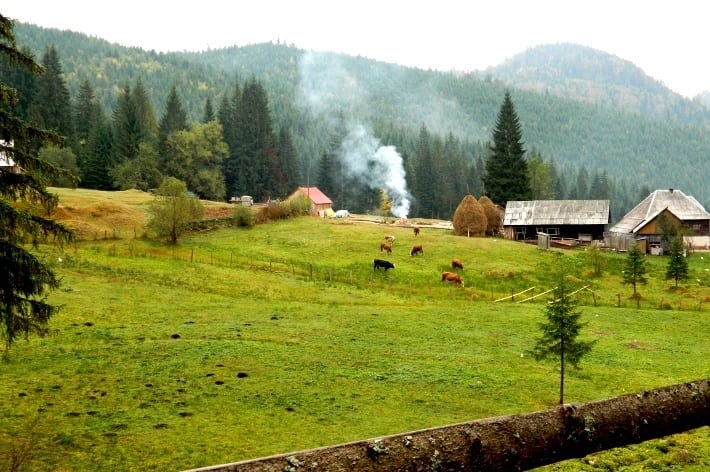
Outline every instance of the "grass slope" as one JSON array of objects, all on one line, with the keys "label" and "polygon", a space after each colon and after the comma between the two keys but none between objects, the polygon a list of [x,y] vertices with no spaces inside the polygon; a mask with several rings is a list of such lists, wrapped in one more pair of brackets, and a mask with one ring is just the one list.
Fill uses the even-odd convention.
[{"label": "grass slope", "polygon": [[[525,354],[539,334],[545,297],[522,303],[493,301],[535,285],[537,294],[550,287],[551,254],[526,245],[502,240],[454,237],[449,231],[425,228],[415,241],[424,244],[424,256],[408,256],[414,238],[410,228],[301,218],[242,229],[228,229],[187,236],[175,248],[140,239],[84,241],[64,250],[45,246],[41,252],[62,277],[62,289],[52,293],[48,300],[64,308],[51,322],[54,335],[15,344],[9,363],[0,366],[0,469],[15,457],[28,470],[179,470],[488,417],[549,408],[557,402],[558,375],[553,365],[535,362]],[[565,397],[569,403],[593,400],[708,377],[707,311],[710,259],[697,254],[690,258],[692,279],[679,290],[670,290],[663,276],[666,258],[649,258],[649,285],[641,288],[640,309],[618,277],[624,254],[607,254],[606,276],[593,280],[584,251],[564,252],[576,268],[571,280],[578,286],[590,285],[596,293],[580,292],[586,339],[597,339],[593,352],[581,362],[583,370],[568,372]],[[552,466],[549,470],[702,470],[710,466],[708,431],[704,429]],[[393,271],[372,271],[383,234],[394,234]],[[438,277],[454,256],[463,259],[465,288],[442,285]]]}]

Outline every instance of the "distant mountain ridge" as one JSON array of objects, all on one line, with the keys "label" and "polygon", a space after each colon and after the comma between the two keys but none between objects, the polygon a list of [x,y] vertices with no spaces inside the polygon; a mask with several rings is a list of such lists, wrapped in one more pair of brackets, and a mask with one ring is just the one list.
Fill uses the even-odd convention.
[{"label": "distant mountain ridge", "polygon": [[525,51],[486,71],[496,78],[516,87],[554,95],[559,97],[593,103],[637,113],[662,120],[672,120],[681,123],[710,127],[710,110],[699,96],[693,101],[672,91],[660,81],[655,80],[631,62],[605,52],[576,44],[562,43],[536,46]]},{"label": "distant mountain ridge", "polygon": [[[710,191],[706,183],[710,170],[710,114],[700,101],[689,101],[648,76],[632,64],[606,53],[577,45],[549,45],[530,49],[495,68],[466,74],[429,71],[335,53],[316,54],[321,63],[315,70],[323,79],[332,69],[347,75],[348,83],[358,87],[352,94],[334,94],[340,109],[377,129],[383,138],[405,132],[415,137],[422,125],[441,136],[449,133],[485,148],[505,91],[510,89],[520,118],[526,149],[539,151],[545,159],[554,159],[561,168],[605,169],[613,179],[626,179],[655,188],[681,188],[705,204],[710,203]],[[39,57],[48,45],[56,44],[71,94],[75,98],[81,79],[89,78],[104,109],[111,110],[122,87],[140,77],[150,94],[157,114],[162,114],[170,87],[175,84],[191,121],[199,121],[207,97],[216,106],[237,82],[255,77],[266,86],[275,127],[288,126],[298,130],[294,140],[301,160],[317,161],[328,142],[327,120],[298,107],[304,58],[316,55],[289,45],[268,43],[211,50],[198,53],[160,53],[125,47],[79,33],[42,28],[20,23],[16,27],[17,44],[28,47]]]}]

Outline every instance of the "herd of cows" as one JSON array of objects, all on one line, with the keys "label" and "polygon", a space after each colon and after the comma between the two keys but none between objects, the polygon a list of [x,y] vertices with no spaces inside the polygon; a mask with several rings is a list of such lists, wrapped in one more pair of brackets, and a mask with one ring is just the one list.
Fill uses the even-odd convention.
[{"label": "herd of cows", "polygon": [[[441,281],[449,282],[464,287],[464,283],[459,274],[455,272],[447,271],[441,272]],[[392,253],[392,247],[396,237],[392,235],[384,235],[384,241],[380,243],[380,252]],[[394,269],[395,265],[391,262],[383,259],[375,258],[373,265],[373,270],[383,269],[385,272],[389,269]],[[410,251],[410,256],[423,255],[424,253],[422,244],[415,244]],[[463,263],[458,259],[454,258],[451,263],[452,270],[463,270]],[[417,226],[413,228],[415,238],[421,231]]]}]

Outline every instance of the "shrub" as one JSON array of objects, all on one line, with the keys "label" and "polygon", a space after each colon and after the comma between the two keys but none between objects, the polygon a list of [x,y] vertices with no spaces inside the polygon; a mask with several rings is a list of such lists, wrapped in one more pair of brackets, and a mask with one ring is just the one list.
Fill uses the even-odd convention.
[{"label": "shrub", "polygon": [[255,217],[254,213],[250,207],[245,206],[238,204],[234,209],[233,214],[234,224],[239,227],[252,227],[255,223]]}]

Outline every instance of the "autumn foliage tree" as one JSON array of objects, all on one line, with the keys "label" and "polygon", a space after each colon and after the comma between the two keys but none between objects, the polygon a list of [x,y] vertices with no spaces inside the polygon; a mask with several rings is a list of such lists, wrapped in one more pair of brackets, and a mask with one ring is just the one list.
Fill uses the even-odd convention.
[{"label": "autumn foliage tree", "polygon": [[487,228],[487,219],[483,208],[477,200],[470,194],[465,196],[456,208],[453,218],[454,233],[457,235],[463,235],[468,237],[473,236],[484,236]]}]

